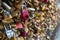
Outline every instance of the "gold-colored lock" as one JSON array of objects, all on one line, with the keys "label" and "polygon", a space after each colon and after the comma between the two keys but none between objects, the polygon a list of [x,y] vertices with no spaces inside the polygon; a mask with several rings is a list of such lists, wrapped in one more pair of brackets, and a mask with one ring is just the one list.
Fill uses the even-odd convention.
[{"label": "gold-colored lock", "polygon": [[36,15],[35,13],[36,17],[40,17],[42,15],[40,14],[37,13]]},{"label": "gold-colored lock", "polygon": [[50,25],[49,28],[49,30],[54,30],[54,29],[53,25]]},{"label": "gold-colored lock", "polygon": [[16,12],[15,10],[12,14],[11,12],[12,17],[17,17],[19,12],[17,9]]},{"label": "gold-colored lock", "polygon": [[41,21],[45,20],[45,18],[43,17],[41,17]]},{"label": "gold-colored lock", "polygon": [[49,5],[49,8],[52,8],[52,5]]},{"label": "gold-colored lock", "polygon": [[38,10],[40,10],[40,8],[38,7],[35,8]]},{"label": "gold-colored lock", "polygon": [[55,20],[56,20],[56,16],[52,16],[52,19]]},{"label": "gold-colored lock", "polygon": [[37,6],[35,7],[39,6],[39,1],[35,0],[34,2],[34,6]]},{"label": "gold-colored lock", "polygon": [[42,31],[40,35],[42,37],[46,36]]},{"label": "gold-colored lock", "polygon": [[42,7],[42,10],[45,10],[46,7],[44,7],[46,6]]},{"label": "gold-colored lock", "polygon": [[42,21],[40,20],[35,20],[39,23]]},{"label": "gold-colored lock", "polygon": [[9,14],[9,18],[12,18],[11,14],[10,16]]},{"label": "gold-colored lock", "polygon": [[47,5],[45,4],[42,8],[42,10],[46,10]]},{"label": "gold-colored lock", "polygon": [[44,16],[46,14],[42,13],[41,16]]},{"label": "gold-colored lock", "polygon": [[15,22],[11,19],[5,19],[1,21],[4,23],[10,23]]},{"label": "gold-colored lock", "polygon": [[16,24],[11,24],[12,28],[16,29]]},{"label": "gold-colored lock", "polygon": [[41,30],[39,29],[37,29],[37,34],[40,35]]},{"label": "gold-colored lock", "polygon": [[33,32],[31,30],[30,35],[32,38],[33,36]]},{"label": "gold-colored lock", "polygon": [[14,36],[11,40],[18,40],[18,38]]},{"label": "gold-colored lock", "polygon": [[32,0],[27,0],[30,2],[32,2]]},{"label": "gold-colored lock", "polygon": [[20,37],[20,40],[24,40],[24,38],[22,37]]},{"label": "gold-colored lock", "polygon": [[25,31],[27,33],[29,31],[27,27],[26,26]]},{"label": "gold-colored lock", "polygon": [[39,1],[38,0],[34,1],[38,4],[39,4]]}]

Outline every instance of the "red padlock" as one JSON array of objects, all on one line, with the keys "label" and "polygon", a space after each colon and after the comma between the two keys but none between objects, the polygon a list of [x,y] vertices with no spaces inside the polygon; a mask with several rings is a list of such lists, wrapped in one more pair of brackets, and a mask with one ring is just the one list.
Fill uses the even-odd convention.
[{"label": "red padlock", "polygon": [[23,27],[22,23],[17,23],[16,26],[17,29],[23,28]]},{"label": "red padlock", "polygon": [[22,13],[21,12],[21,17],[23,21],[27,20],[29,18],[29,14],[27,9],[24,9]]}]

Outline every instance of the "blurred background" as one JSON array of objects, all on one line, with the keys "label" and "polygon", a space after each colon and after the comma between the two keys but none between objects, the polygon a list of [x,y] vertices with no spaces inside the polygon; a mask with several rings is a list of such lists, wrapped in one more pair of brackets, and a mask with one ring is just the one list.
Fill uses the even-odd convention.
[{"label": "blurred background", "polygon": [[[59,18],[57,27],[55,31],[55,35],[54,40],[60,40],[60,16],[58,16],[58,18]],[[60,0],[56,0],[57,7],[59,8],[59,12],[60,10]],[[60,13],[58,14],[60,15]]]}]

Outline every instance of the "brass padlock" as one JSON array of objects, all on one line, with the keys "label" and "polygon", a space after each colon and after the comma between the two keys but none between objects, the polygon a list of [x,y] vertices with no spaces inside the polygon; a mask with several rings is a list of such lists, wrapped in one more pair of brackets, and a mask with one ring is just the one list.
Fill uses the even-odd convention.
[{"label": "brass padlock", "polygon": [[33,4],[35,7],[39,6],[39,1],[35,0],[37,1],[32,1],[35,3]]},{"label": "brass padlock", "polygon": [[1,21],[4,23],[11,23],[15,22],[11,19],[5,19]]},{"label": "brass padlock", "polygon": [[12,18],[13,17],[19,17],[20,15],[19,10],[17,10],[11,13]]},{"label": "brass padlock", "polygon": [[22,37],[20,37],[20,40],[24,40],[24,38]]},{"label": "brass padlock", "polygon": [[11,23],[12,28],[16,29],[16,24],[14,23],[15,24]]}]

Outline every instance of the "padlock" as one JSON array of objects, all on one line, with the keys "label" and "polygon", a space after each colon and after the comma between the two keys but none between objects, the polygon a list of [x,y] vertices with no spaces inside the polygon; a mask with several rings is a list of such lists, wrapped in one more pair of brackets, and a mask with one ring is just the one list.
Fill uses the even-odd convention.
[{"label": "padlock", "polygon": [[29,17],[29,13],[27,9],[24,9],[21,14],[21,17],[23,21],[27,20]]},{"label": "padlock", "polygon": [[19,13],[19,11],[17,10],[13,12],[12,11],[11,15],[13,18],[16,17],[20,16]]},{"label": "padlock", "polygon": [[16,29],[16,25],[17,24],[13,23],[11,24],[12,28]]},{"label": "padlock", "polygon": [[56,17],[54,16],[51,17],[53,18],[51,19],[56,20]]},{"label": "padlock", "polygon": [[4,8],[8,9],[6,10],[11,10],[11,8],[7,3],[3,2],[2,3]]},{"label": "padlock", "polygon": [[20,37],[20,40],[24,40],[24,38],[22,37]]},{"label": "padlock", "polygon": [[45,18],[43,17],[41,17],[41,21],[45,20]]},{"label": "padlock", "polygon": [[43,33],[41,33],[40,36],[42,37],[47,36]]},{"label": "padlock", "polygon": [[18,38],[14,36],[11,40],[18,40]]},{"label": "padlock", "polygon": [[42,21],[40,20],[35,20],[39,23]]},{"label": "padlock", "polygon": [[35,8],[39,11],[41,9],[38,7]]},{"label": "padlock", "polygon": [[23,28],[23,27],[22,23],[17,23],[16,26],[17,29]]},{"label": "padlock", "polygon": [[45,10],[46,9],[46,5],[45,4],[42,8],[42,10]]},{"label": "padlock", "polygon": [[3,13],[5,14],[3,14],[4,18],[4,20],[7,19],[11,19],[12,17],[10,13],[11,12],[6,12],[6,11],[5,9]]},{"label": "padlock", "polygon": [[33,4],[35,7],[39,6],[39,1],[35,0],[37,1],[33,1],[34,3]]},{"label": "padlock", "polygon": [[30,35],[32,38],[33,36],[33,32],[31,30]]},{"label": "padlock", "polygon": [[28,8],[29,11],[35,11],[35,9],[33,8]]},{"label": "padlock", "polygon": [[4,25],[5,32],[8,38],[10,38],[14,36],[14,32],[11,28],[11,25],[6,25],[8,24]]},{"label": "padlock", "polygon": [[29,30],[26,26],[25,31],[27,34]]},{"label": "padlock", "polygon": [[26,32],[24,31],[23,30],[22,35],[25,39],[26,35]]},{"label": "padlock", "polygon": [[11,23],[15,22],[11,19],[5,19],[1,21],[4,23]]}]

